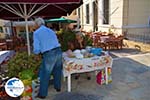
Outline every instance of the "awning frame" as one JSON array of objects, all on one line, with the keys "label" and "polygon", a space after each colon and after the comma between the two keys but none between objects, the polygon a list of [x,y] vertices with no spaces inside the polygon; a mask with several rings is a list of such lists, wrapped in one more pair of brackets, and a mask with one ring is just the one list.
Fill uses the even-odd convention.
[{"label": "awning frame", "polygon": [[[77,2],[70,1],[69,3],[69,1],[65,2],[58,2],[58,1],[55,3],[44,3],[43,1],[42,5],[40,1],[39,4],[37,1],[36,3],[29,1],[31,2],[13,2],[15,1],[9,2],[0,2],[0,7],[4,9],[0,9],[1,10],[5,9],[6,10],[22,18],[24,18],[24,19],[26,23],[26,35],[27,41],[28,51],[28,55],[32,54],[31,53],[30,44],[29,37],[29,33],[28,24],[27,22],[30,17],[39,12],[45,8],[49,5],[51,4],[52,5],[60,9],[61,10],[65,11],[66,13],[67,11],[67,10],[63,8],[58,5],[55,4],[72,4],[70,3],[74,4],[72,3],[76,4],[74,3],[80,3],[81,1],[79,0],[79,2],[75,1]],[[27,9],[27,5],[32,5],[32,7],[30,11],[28,13]],[[18,8],[15,7],[14,4],[17,5],[18,3]],[[39,8],[36,8],[37,7]]]},{"label": "awning frame", "polygon": [[26,33],[27,43],[28,55],[32,54],[31,53],[30,45],[29,36],[29,31],[27,21],[28,23],[28,18],[29,18],[33,15],[45,8],[50,4],[44,4],[40,6],[37,10],[33,11],[34,9],[37,5],[38,4],[34,4],[34,5],[29,12],[28,14],[27,9],[27,3],[24,3],[23,5],[23,9],[19,3],[18,4],[18,5],[20,9],[15,8],[12,4],[12,6],[5,3],[1,3],[4,5],[0,5],[1,8],[2,6],[2,8],[7,10],[11,12],[16,15],[20,16],[22,19],[23,17],[26,23],[25,27],[26,29]]}]

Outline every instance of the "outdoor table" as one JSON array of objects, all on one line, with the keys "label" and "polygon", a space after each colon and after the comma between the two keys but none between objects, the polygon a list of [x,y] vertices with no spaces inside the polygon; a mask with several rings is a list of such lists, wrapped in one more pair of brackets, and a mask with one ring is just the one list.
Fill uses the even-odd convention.
[{"label": "outdoor table", "polygon": [[109,36],[100,36],[101,43],[102,41],[103,43],[107,41],[106,40],[110,38]]},{"label": "outdoor table", "polygon": [[3,43],[0,43],[0,49],[5,49],[6,51],[7,47],[7,46],[5,42],[1,42]]},{"label": "outdoor table", "polygon": [[63,73],[64,77],[67,77],[67,84],[68,92],[72,91],[71,90],[71,74],[78,73],[82,73],[94,71],[105,69],[106,83],[107,85],[108,83],[108,67],[112,67],[112,63],[113,61],[111,56],[107,55],[99,56],[95,56],[88,58],[69,58],[66,53],[63,53]]},{"label": "outdoor table", "polygon": [[0,51],[0,72],[1,70],[1,65],[3,62],[8,60],[13,56],[14,52],[15,51],[6,50],[4,51]]},{"label": "outdoor table", "polygon": [[7,49],[11,50],[13,47],[13,40],[11,39],[6,39]]}]

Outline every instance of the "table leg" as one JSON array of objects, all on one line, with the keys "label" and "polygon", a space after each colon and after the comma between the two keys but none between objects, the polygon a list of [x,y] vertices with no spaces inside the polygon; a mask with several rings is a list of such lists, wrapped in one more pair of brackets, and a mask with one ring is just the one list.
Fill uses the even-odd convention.
[{"label": "table leg", "polygon": [[71,92],[71,75],[68,75],[68,85],[67,83],[68,87],[68,92]]},{"label": "table leg", "polygon": [[105,74],[106,80],[106,84],[108,84],[108,67],[105,67]]},{"label": "table leg", "polygon": [[98,73],[97,69],[95,72],[95,75],[99,74]]}]

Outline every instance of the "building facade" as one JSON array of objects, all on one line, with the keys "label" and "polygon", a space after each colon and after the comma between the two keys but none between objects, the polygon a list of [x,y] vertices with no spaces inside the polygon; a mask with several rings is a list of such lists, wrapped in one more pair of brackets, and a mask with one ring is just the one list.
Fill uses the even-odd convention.
[{"label": "building facade", "polygon": [[83,0],[83,5],[79,8],[77,9],[77,13],[80,19],[80,23],[82,28],[86,31],[102,31],[109,32],[107,31],[111,28],[113,28],[114,33],[119,34],[123,34],[130,39],[132,39],[140,41],[146,40],[150,40],[150,0]]},{"label": "building facade", "polygon": [[[27,33],[26,32],[25,25],[26,24],[25,21],[12,21],[0,19],[0,33],[10,36],[14,36],[18,35],[16,36],[23,34]],[[33,32],[34,28],[34,22],[32,21],[28,21],[28,27],[29,25],[28,29],[29,27],[29,33]]]},{"label": "building facade", "polygon": [[7,27],[5,27],[5,24],[11,21],[5,20],[0,19],[0,33],[5,34],[6,34],[10,35],[11,33],[11,28]]}]

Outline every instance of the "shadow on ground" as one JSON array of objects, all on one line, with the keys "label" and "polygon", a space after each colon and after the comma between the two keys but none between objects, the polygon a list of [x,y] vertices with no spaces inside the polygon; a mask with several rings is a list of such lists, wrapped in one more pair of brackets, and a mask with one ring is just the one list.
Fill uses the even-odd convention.
[{"label": "shadow on ground", "polygon": [[120,50],[111,50],[109,51],[110,55],[114,58],[123,57],[131,55],[139,54],[143,54],[145,52],[142,52],[139,50],[135,48],[124,48]]},{"label": "shadow on ground", "polygon": [[[143,59],[141,62],[138,62],[134,60],[131,58],[123,58],[115,60],[114,59],[112,70],[112,79],[113,79],[112,83],[111,83],[107,85],[98,85],[96,82],[96,77],[94,72],[91,73],[92,80],[87,80],[85,74],[82,74],[78,80],[75,80],[73,75],[72,77],[72,92],[68,93],[67,90],[67,81],[62,81],[62,91],[59,93],[55,92],[52,85],[49,88],[49,94],[47,98],[47,100],[149,100],[150,96],[149,93],[150,95],[150,66],[149,68],[150,62],[143,64],[144,62],[144,58],[149,59],[150,59],[150,54],[148,57],[144,57],[148,55],[143,55],[142,57]],[[138,60],[138,57],[142,58],[141,57],[142,56],[138,56],[137,57]]]},{"label": "shadow on ground", "polygon": [[103,98],[96,95],[83,93],[85,94],[82,93],[74,92],[72,92],[68,93],[70,92],[66,92],[59,94],[55,96],[53,100],[103,100],[100,98]]}]

